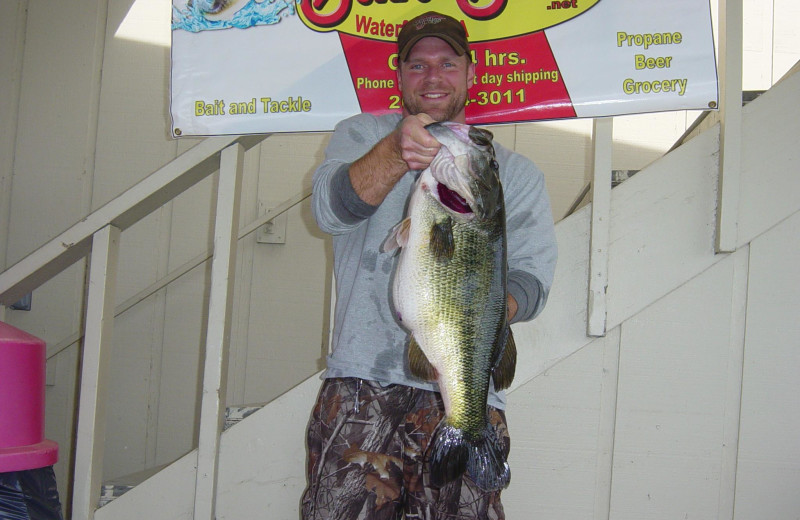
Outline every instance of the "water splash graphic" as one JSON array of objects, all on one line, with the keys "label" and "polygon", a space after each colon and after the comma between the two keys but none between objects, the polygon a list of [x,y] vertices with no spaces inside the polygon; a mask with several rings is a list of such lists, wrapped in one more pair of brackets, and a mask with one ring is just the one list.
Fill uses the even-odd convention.
[{"label": "water splash graphic", "polygon": [[278,24],[283,18],[295,15],[295,0],[251,0],[228,19],[208,19],[202,7],[203,2],[197,0],[188,5],[182,7],[172,6],[172,30],[184,30],[190,32],[196,32],[234,28],[245,29],[253,26]]}]

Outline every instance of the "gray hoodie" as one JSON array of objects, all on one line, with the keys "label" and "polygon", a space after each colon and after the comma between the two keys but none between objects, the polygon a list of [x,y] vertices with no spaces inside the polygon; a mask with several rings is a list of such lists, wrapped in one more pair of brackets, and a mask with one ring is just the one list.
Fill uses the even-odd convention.
[{"label": "gray hoodie", "polygon": [[[415,172],[409,172],[399,181],[379,206],[371,206],[358,197],[349,181],[349,165],[364,155],[381,139],[393,131],[402,118],[398,113],[381,116],[360,114],[338,123],[326,151],[325,159],[316,171],[313,180],[312,211],[320,229],[333,236],[336,300],[332,354],[328,356],[325,377],[354,377],[376,381],[382,384],[400,384],[437,391],[437,384],[416,379],[409,371],[405,346],[409,333],[394,320],[390,302],[390,281],[396,255],[381,252],[380,247],[394,225],[402,220],[415,177]],[[495,149],[505,196],[508,245],[508,290],[520,307],[513,321],[529,321],[543,309],[552,283],[557,254],[553,220],[542,172],[528,159],[495,143]],[[504,409],[505,395],[490,388],[489,405]]]}]

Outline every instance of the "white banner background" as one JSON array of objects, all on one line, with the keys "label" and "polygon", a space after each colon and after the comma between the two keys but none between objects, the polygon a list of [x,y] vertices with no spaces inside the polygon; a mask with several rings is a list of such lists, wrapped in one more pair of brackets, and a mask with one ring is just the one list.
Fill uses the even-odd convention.
[{"label": "white banner background", "polygon": [[[491,66],[478,56],[476,67],[479,77],[488,70],[508,80],[501,87],[480,85],[473,89],[495,89],[493,98],[471,95],[474,106],[468,107],[468,117],[480,123],[512,122],[560,117],[592,117],[668,110],[717,108],[717,77],[709,5],[704,0],[601,0],[582,14],[543,31],[560,75],[559,85],[568,97],[553,99],[553,106],[573,105],[570,114],[524,111],[532,96],[516,96],[521,84],[513,84],[509,76],[516,68]],[[331,130],[338,121],[361,111],[385,112],[391,110],[388,102],[373,110],[365,100],[366,90],[355,88],[355,71],[350,69],[338,31],[316,32],[306,26],[291,3],[282,10],[279,23],[193,32],[176,27],[176,16],[186,7],[186,0],[173,0],[171,111],[174,135],[209,135]],[[637,82],[685,80],[685,92],[625,94],[623,83],[627,78]],[[682,33],[680,44],[641,46],[618,45],[617,33],[644,34]],[[540,47],[525,49],[532,35],[473,44],[489,50],[495,45],[515,48],[519,40],[520,54],[527,69],[545,54]],[[451,9],[455,0],[434,0],[424,3],[388,4],[396,11],[400,21],[441,5]],[[636,54],[651,58],[670,58],[668,67],[636,70]],[[238,0],[230,9],[245,6],[263,8],[279,0]],[[365,41],[364,49],[387,48],[388,42]],[[465,24],[501,24],[501,19],[478,22],[463,15]],[[387,61],[381,77],[394,77]],[[526,89],[544,89],[546,81],[536,86],[526,85]],[[548,100],[539,98],[536,103],[544,107]],[[360,55],[349,55],[352,64]],[[504,0],[508,2],[528,2],[533,0]],[[196,0],[194,9],[203,2]]]}]

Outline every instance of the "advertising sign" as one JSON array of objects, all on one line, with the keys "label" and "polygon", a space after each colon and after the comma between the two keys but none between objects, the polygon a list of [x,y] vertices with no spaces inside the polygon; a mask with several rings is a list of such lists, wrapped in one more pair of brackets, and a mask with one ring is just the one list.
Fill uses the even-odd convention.
[{"label": "advertising sign", "polygon": [[701,0],[387,0],[173,0],[171,110],[174,136],[331,130],[339,120],[362,111],[378,114],[402,110],[397,81],[396,35],[407,20],[432,9],[460,20],[467,31],[476,72],[476,82],[469,92],[466,111],[469,124],[484,124],[614,115],[672,110],[717,108],[717,76],[709,4]]}]

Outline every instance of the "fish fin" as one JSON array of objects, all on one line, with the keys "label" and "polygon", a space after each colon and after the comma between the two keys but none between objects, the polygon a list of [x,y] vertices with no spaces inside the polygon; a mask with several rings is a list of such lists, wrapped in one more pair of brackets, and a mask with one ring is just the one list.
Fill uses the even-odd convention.
[{"label": "fish fin", "polygon": [[502,347],[502,352],[492,371],[492,376],[494,384],[496,390],[502,390],[508,388],[514,379],[517,356],[517,351],[512,331],[510,327],[506,326],[506,332],[504,339],[504,344]]},{"label": "fish fin", "polygon": [[381,246],[381,252],[390,252],[403,247],[408,243],[408,239],[410,234],[411,222],[411,218],[406,218],[393,227],[390,233]]},{"label": "fish fin", "polygon": [[469,453],[466,472],[479,488],[488,492],[500,490],[507,487],[510,482],[510,469],[506,459],[506,454],[503,446],[498,437],[496,427],[488,423],[480,439],[469,444]]},{"label": "fish fin", "polygon": [[436,430],[432,439],[428,456],[429,464],[429,472],[431,484],[436,487],[441,487],[448,483],[461,477],[467,469],[470,456],[470,445],[464,437],[462,430],[447,424],[443,421]]},{"label": "fish fin", "polygon": [[505,449],[498,438],[496,428],[489,422],[478,439],[471,442],[465,438],[463,430],[452,426],[443,421],[434,433],[428,456],[430,480],[433,486],[441,487],[465,474],[482,490],[490,492],[506,488],[510,482],[510,469],[506,459]]},{"label": "fish fin", "polygon": [[453,257],[455,250],[455,242],[453,232],[452,219],[448,217],[432,225],[430,236],[430,246],[436,260],[441,262],[448,261]]},{"label": "fish fin", "polygon": [[409,363],[410,369],[413,375],[421,379],[428,381],[436,381],[438,377],[438,373],[429,360],[417,342],[413,335],[412,335],[409,341],[408,350]]}]

